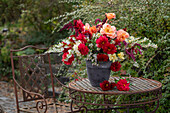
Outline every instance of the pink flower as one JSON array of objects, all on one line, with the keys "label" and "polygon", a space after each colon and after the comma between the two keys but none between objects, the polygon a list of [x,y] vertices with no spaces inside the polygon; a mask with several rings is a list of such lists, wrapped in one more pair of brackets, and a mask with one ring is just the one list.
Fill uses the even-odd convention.
[{"label": "pink flower", "polygon": [[117,38],[119,41],[123,41],[130,36],[129,35],[126,31],[125,31],[121,29],[118,31],[117,32]]},{"label": "pink flower", "polygon": [[78,49],[82,55],[87,55],[89,51],[89,50],[87,46],[84,45],[86,44],[79,44]]},{"label": "pink flower", "polygon": [[87,22],[83,28],[86,30],[89,30],[90,26]]},{"label": "pink flower", "polygon": [[108,42],[108,38],[107,38],[104,36],[100,36],[96,41],[97,47],[101,48],[105,46]]},{"label": "pink flower", "polygon": [[128,84],[126,79],[121,79],[117,82],[116,86],[119,91],[129,91],[130,88],[129,87],[130,83],[129,82]]},{"label": "pink flower", "polygon": [[102,51],[108,54],[113,54],[118,51],[115,50],[117,49],[114,44],[107,43],[102,49],[104,50]]},{"label": "pink flower", "polygon": [[108,25],[110,24],[105,23],[102,28],[101,27],[100,33],[104,35],[104,34],[109,37],[113,39],[116,37],[116,27],[114,26]]}]

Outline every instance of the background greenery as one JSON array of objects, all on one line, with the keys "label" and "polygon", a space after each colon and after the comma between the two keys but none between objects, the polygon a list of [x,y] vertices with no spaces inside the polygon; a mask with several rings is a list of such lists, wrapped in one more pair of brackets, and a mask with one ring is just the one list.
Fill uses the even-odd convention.
[{"label": "background greenery", "polygon": [[[149,78],[160,81],[162,84],[163,97],[160,102],[160,106],[157,113],[166,113],[170,112],[168,108],[170,108],[170,95],[169,91],[170,87],[170,78],[169,73],[170,69],[169,62],[169,49],[170,41],[169,34],[170,36],[169,30],[170,26],[169,25],[170,18],[169,17],[169,5],[168,0],[0,0],[0,79],[7,81],[11,79],[11,68],[9,52],[10,48],[18,48],[22,47],[26,45],[35,45],[48,47],[56,43],[60,40],[71,34],[71,31],[64,31],[60,32],[59,30],[66,24],[73,21],[73,19],[82,19],[83,23],[88,22],[94,24],[96,18],[104,19],[104,14],[107,12],[113,12],[117,15],[114,23],[117,29],[122,28],[127,28],[127,31],[132,35],[136,37],[148,38],[158,45],[158,49],[149,48],[145,50],[143,56],[138,55],[137,61],[141,65],[137,68],[127,62],[124,63],[122,69],[127,71],[127,73],[133,76],[140,77]],[[80,75],[84,76],[86,72],[82,70]],[[143,112],[139,110],[138,113]]]}]

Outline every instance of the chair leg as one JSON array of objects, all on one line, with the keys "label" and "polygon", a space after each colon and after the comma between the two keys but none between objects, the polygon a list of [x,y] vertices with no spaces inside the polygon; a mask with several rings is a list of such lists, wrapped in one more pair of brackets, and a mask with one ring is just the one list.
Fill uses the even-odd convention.
[{"label": "chair leg", "polygon": [[55,113],[58,113],[56,107],[56,102],[55,95],[54,84],[52,88],[53,88],[53,104],[54,102],[53,106],[54,104],[54,109]]},{"label": "chair leg", "polygon": [[53,104],[54,108],[54,113],[58,113],[56,107],[56,105],[55,100]]},{"label": "chair leg", "polygon": [[19,113],[20,112],[19,107],[18,96],[17,92],[16,83],[14,81],[14,85],[15,95],[16,103],[17,113]]}]

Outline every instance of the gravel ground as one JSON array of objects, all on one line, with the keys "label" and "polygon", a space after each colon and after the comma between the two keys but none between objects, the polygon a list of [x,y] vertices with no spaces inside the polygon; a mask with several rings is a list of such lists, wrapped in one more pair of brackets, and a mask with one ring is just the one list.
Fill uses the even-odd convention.
[{"label": "gravel ground", "polygon": [[[11,82],[7,83],[9,82],[0,81],[0,113],[16,113],[16,108],[15,97],[13,83]],[[70,109],[69,104],[66,104],[60,103],[60,105],[57,105],[58,111],[60,113],[64,113],[70,111]],[[24,103],[19,106],[22,107],[29,106],[32,105],[30,106],[37,104],[34,102],[26,102],[24,105]],[[52,105],[49,109],[48,107],[48,113],[54,113],[54,110]],[[18,92],[19,98],[20,101],[21,99],[21,91]],[[23,113],[28,113],[26,112],[20,112]],[[2,108],[4,112],[1,111]],[[32,112],[35,113],[37,112]]]},{"label": "gravel ground", "polygon": [[5,113],[15,113],[16,112],[15,109],[15,104],[16,106],[15,102],[14,93],[13,87],[11,83],[3,82],[5,81],[0,81],[0,105]]}]

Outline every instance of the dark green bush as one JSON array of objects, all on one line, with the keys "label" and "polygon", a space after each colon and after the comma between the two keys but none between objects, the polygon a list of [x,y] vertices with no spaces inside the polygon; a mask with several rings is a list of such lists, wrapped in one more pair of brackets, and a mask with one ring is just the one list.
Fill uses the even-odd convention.
[{"label": "dark green bush", "polygon": [[[64,14],[66,15],[61,15],[63,21],[59,22],[63,25],[73,21],[73,19],[82,19],[83,23],[88,23],[93,24],[96,18],[104,19],[104,14],[107,13],[112,13],[112,12],[116,14],[116,18],[113,22],[117,28],[127,28],[127,30],[132,36],[145,38],[144,37],[149,38],[153,42],[158,45],[158,49],[151,48],[145,49],[143,56],[138,55],[137,61],[139,64],[139,68],[137,68],[127,62],[125,62],[122,69],[127,71],[127,73],[133,76],[140,77],[149,78],[160,81],[163,85],[162,90],[163,88],[163,97],[160,101],[160,106],[157,112],[160,113],[166,113],[170,112],[168,108],[170,107],[170,102],[169,87],[170,83],[169,74],[170,69],[169,62],[169,46],[170,42],[169,29],[170,28],[169,23],[170,18],[169,17],[169,11],[168,13],[169,7],[168,0],[134,0],[95,0],[92,2],[84,2],[79,5],[73,7],[73,12]],[[136,112],[136,109],[135,109],[130,112]],[[144,112],[138,109],[137,109],[138,112]],[[58,16],[53,20],[58,19]],[[85,73],[81,75],[84,76]]]}]

